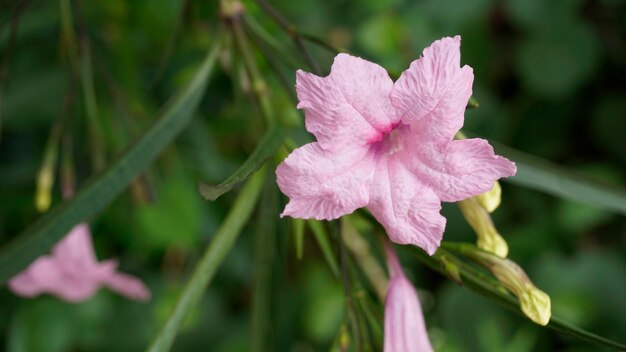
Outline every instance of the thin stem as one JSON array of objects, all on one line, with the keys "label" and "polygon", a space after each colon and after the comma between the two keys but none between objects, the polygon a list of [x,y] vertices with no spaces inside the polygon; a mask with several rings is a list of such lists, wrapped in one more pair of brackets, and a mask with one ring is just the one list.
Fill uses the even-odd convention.
[{"label": "thin stem", "polygon": [[341,269],[341,275],[346,303],[346,308],[350,324],[351,331],[355,341],[355,347],[356,351],[361,351],[362,341],[361,335],[359,327],[359,323],[356,312],[355,313],[354,300],[350,276],[348,260],[345,246],[340,236],[339,223],[335,221],[330,222],[331,230],[339,246],[339,254]]},{"label": "thin stem", "polygon": [[11,23],[8,36],[8,43],[5,49],[5,53],[0,70],[0,147],[1,145],[2,138],[3,104],[4,93],[7,83],[7,79],[11,63],[19,26],[20,16],[22,12],[28,4],[29,0],[21,2],[11,17]]},{"label": "thin stem", "polygon": [[[292,67],[290,60],[286,60],[284,59],[292,56],[286,55],[272,46],[268,40],[257,31],[250,21],[253,18],[244,14],[242,17],[242,23],[252,41],[257,49],[263,54],[275,76],[283,87],[289,98],[295,105],[298,101],[293,89],[293,83],[289,82],[279,65],[278,61],[282,61],[286,66]],[[279,55],[274,55],[276,51]],[[293,68],[297,67],[297,63],[294,67]]]},{"label": "thin stem", "polygon": [[272,126],[275,121],[274,116],[268,95],[268,87],[260,72],[250,49],[247,38],[241,26],[241,18],[239,13],[235,13],[226,18],[229,24],[239,51],[243,58],[244,64],[251,83],[253,97],[259,108],[261,114],[269,126]]},{"label": "thin stem", "polygon": [[[445,272],[442,268],[440,259],[442,255],[449,259],[453,260],[460,270],[464,285],[470,289],[491,299],[522,316],[523,314],[519,308],[519,304],[515,298],[510,294],[493,278],[487,277],[448,251],[441,247],[432,257],[419,249],[414,251],[415,257],[429,267],[445,276]],[[626,351],[626,345],[617,342],[576,327],[571,325],[556,317],[552,317],[547,327],[555,331],[578,338],[582,340],[607,346],[619,350]],[[450,244],[445,244],[444,247],[453,248]]]},{"label": "thin stem", "polygon": [[301,34],[297,31],[296,27],[290,24],[285,17],[276,10],[265,0],[256,0],[257,4],[261,7],[264,12],[270,17],[291,37],[294,44],[304,60],[313,72],[318,75],[321,72],[317,64],[304,44]]}]

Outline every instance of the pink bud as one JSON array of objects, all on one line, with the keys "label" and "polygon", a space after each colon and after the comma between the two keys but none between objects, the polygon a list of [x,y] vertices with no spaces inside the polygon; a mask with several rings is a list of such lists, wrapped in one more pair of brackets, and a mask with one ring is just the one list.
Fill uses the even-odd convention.
[{"label": "pink bud", "polygon": [[390,278],[385,305],[384,346],[384,352],[427,352],[433,350],[427,334],[422,310],[415,289],[405,276],[394,251],[390,244],[386,243],[387,260],[390,273]]}]

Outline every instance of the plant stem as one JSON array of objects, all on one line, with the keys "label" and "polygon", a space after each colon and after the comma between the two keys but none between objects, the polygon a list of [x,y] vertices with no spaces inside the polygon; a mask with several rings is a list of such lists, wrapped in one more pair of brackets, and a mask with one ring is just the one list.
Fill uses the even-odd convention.
[{"label": "plant stem", "polygon": [[[455,256],[443,247],[454,248],[456,244],[445,243],[432,257],[419,249],[414,250],[415,257],[433,270],[445,275],[441,265],[440,257],[444,255],[458,265],[464,285],[470,289],[493,300],[520,315],[523,315],[519,308],[519,304],[515,298],[504,289],[497,281],[492,278],[488,277]],[[626,351],[626,345],[617,342],[595,334],[571,325],[556,317],[552,317],[547,327],[553,330],[582,340],[607,346],[622,351]]]},{"label": "plant stem", "polygon": [[248,181],[241,191],[225,220],[215,234],[212,241],[207,247],[202,258],[195,268],[193,273],[171,314],[147,350],[150,352],[161,352],[170,350],[179,329],[185,319],[192,310],[214,276],[222,262],[231,250],[243,227],[252,213],[263,185],[265,174],[261,169]]},{"label": "plant stem", "polygon": [[266,0],[256,0],[257,3],[268,16],[270,17],[291,37],[294,44],[304,60],[313,72],[317,75],[321,72],[317,64],[306,47],[303,41],[303,38],[296,28],[288,22],[286,18],[272,7]]}]

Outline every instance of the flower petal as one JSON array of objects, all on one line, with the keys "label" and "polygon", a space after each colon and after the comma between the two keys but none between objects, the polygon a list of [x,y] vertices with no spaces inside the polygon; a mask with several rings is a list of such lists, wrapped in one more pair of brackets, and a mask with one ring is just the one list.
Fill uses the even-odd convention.
[{"label": "flower petal", "polygon": [[422,143],[419,147],[415,141],[409,142],[416,144],[405,150],[413,150],[413,153],[403,153],[402,158],[409,169],[425,184],[434,190],[442,201],[454,202],[489,191],[492,187],[494,182],[500,178],[512,176],[516,173],[516,168],[514,163],[503,157],[495,155],[493,149],[485,139],[465,139],[442,143]]},{"label": "flower petal", "polygon": [[330,75],[323,78],[298,70],[296,77],[296,88],[299,101],[298,108],[303,108],[306,112],[306,129],[315,135],[322,148],[330,150],[338,150],[350,146],[364,145],[368,142],[382,139],[383,134],[391,130],[393,124],[397,122],[395,111],[389,99],[389,95],[393,84],[385,69],[371,62],[345,54],[339,54],[335,58]]},{"label": "flower petal", "polygon": [[276,169],[277,182],[282,192],[288,196],[290,200],[281,216],[287,215],[298,218],[310,218],[331,220],[352,212],[358,208],[365,206],[369,200],[369,189],[374,169],[374,153],[366,147],[345,150],[341,152],[332,152],[325,150],[317,143],[311,143],[294,150]]},{"label": "flower petal", "polygon": [[404,71],[393,87],[390,98],[403,123],[412,125],[421,121],[421,129],[427,130],[429,135],[451,140],[456,132],[462,127],[465,108],[472,93],[473,72],[470,66],[460,67],[460,35],[452,38],[447,37],[437,41],[424,50],[422,57],[412,62],[408,70]]},{"label": "flower petal", "polygon": [[62,274],[61,269],[53,258],[46,256],[40,257],[31,264],[23,271],[9,280],[8,287],[16,294],[25,297],[33,297],[48,291],[53,287],[58,280],[62,278]]},{"label": "flower petal", "polygon": [[393,248],[388,242],[385,242],[385,248],[387,256],[387,263],[389,270],[390,279],[385,300],[384,331],[384,352],[391,352],[400,351],[407,352],[425,352],[432,351],[432,347],[429,340],[420,303],[416,291],[405,275],[400,264]]},{"label": "flower petal", "polygon": [[116,292],[129,298],[141,301],[148,301],[151,296],[150,290],[145,285],[142,281],[134,276],[123,273],[118,273],[116,272],[105,279],[104,283],[107,287]]},{"label": "flower petal", "polygon": [[66,236],[53,247],[52,254],[58,261],[63,268],[71,272],[80,271],[84,271],[86,266],[93,270],[97,264],[97,259],[93,247],[91,232],[88,224],[84,223],[80,223],[73,228],[67,236]]},{"label": "flower petal", "polygon": [[383,225],[392,241],[399,244],[413,244],[423,249],[431,255],[435,252],[439,245],[444,231],[446,220],[440,215],[441,203],[436,194],[429,188],[423,184],[410,172],[406,168],[398,158],[382,156],[378,161],[376,168],[375,180],[372,184],[371,199],[367,207],[381,224]]}]

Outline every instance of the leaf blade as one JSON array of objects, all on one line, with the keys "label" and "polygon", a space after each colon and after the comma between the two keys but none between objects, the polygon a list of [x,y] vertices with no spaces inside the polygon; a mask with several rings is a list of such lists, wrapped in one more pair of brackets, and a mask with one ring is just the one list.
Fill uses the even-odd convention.
[{"label": "leaf blade", "polygon": [[192,80],[178,93],[166,103],[153,125],[132,145],[103,171],[90,177],[74,198],[56,207],[38,220],[0,250],[0,283],[5,282],[39,256],[43,254],[64,236],[75,225],[102,210],[116,198],[134,178],[152,163],[157,157],[189,123],[203,95],[221,46],[221,38],[216,41]]},{"label": "leaf blade", "polygon": [[251,174],[259,169],[267,159],[271,157],[283,142],[284,137],[283,130],[279,127],[273,125],[265,134],[253,152],[243,164],[232,174],[224,181],[217,185],[212,185],[202,182],[199,183],[198,190],[203,197],[208,200],[213,201],[229,191],[237,185],[242,182]]},{"label": "leaf blade", "polygon": [[196,266],[192,275],[171,314],[147,350],[151,352],[169,351],[180,327],[208,285],[226,256],[231,250],[243,227],[251,215],[262,189],[265,176],[263,169],[251,177],[242,189],[225,220],[216,232],[203,257]]},{"label": "leaf blade", "polygon": [[499,154],[511,159],[516,163],[519,172],[513,177],[502,179],[504,181],[541,191],[558,197],[594,206],[626,215],[626,190],[619,187],[602,184],[579,175],[575,172],[542,159],[490,141]]}]

